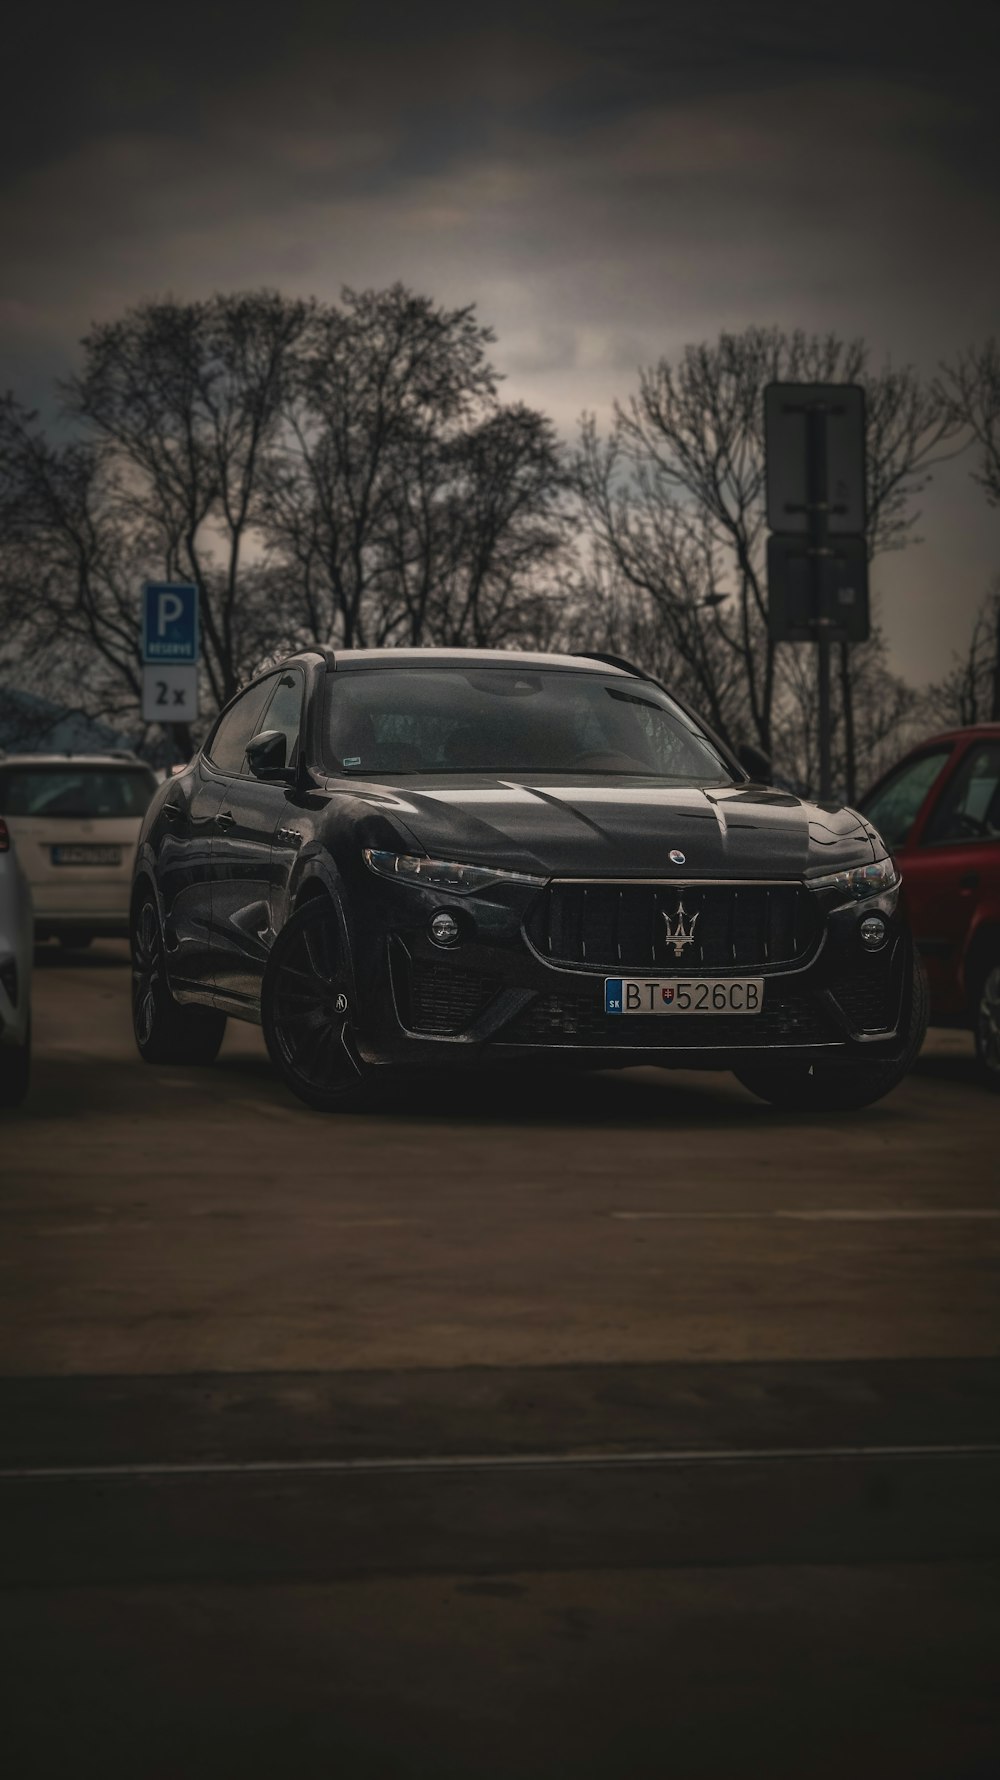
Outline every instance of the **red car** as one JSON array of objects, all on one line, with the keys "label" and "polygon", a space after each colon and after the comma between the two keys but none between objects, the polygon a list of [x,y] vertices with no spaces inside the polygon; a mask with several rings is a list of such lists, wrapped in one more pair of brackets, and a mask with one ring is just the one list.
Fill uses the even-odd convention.
[{"label": "red car", "polygon": [[920,745],[892,769],[869,792],[860,806],[896,857],[903,876],[903,893],[912,930],[928,972],[933,1023],[973,1028],[980,1066],[989,1085],[1000,1092],[1000,723],[989,723],[943,733]]}]

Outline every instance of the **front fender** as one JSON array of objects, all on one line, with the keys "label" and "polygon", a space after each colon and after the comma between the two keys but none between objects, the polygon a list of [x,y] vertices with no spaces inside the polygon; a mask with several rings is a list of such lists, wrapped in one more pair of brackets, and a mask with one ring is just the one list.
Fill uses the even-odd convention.
[{"label": "front fender", "polygon": [[321,885],[334,900],[340,901],[342,892],[340,875],[325,849],[316,845],[307,848],[297,857],[288,881],[287,900],[289,913],[297,908],[307,891],[314,894],[314,886]]},{"label": "front fender", "polygon": [[158,889],[156,881],[156,855],[148,840],[142,837],[137,846],[132,875],[132,892],[133,898],[140,879],[145,876],[158,896]]}]

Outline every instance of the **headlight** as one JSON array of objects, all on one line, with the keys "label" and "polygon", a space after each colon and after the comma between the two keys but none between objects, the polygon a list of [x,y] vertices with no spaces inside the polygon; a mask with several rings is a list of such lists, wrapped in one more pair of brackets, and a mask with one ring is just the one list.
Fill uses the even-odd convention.
[{"label": "headlight", "polygon": [[892,858],[887,856],[881,860],[871,864],[807,880],[808,886],[813,891],[837,890],[846,898],[859,900],[882,894],[895,888],[900,882],[900,875]]},{"label": "headlight", "polygon": [[366,848],[364,852],[365,861],[376,874],[393,880],[464,895],[474,893],[499,883],[510,883],[530,887],[543,887],[547,879],[516,872]]}]

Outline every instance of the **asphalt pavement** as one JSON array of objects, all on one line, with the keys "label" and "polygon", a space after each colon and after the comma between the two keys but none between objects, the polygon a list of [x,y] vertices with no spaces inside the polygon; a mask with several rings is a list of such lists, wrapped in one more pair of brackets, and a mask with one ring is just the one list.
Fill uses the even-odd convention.
[{"label": "asphalt pavement", "polygon": [[5,1734],[17,1775],[387,1777],[459,1780],[610,1776],[985,1780],[1000,1773],[1000,1105],[977,1084],[967,1035],[932,1032],[916,1072],[878,1108],[821,1121],[768,1110],[726,1076],[641,1070],[546,1081],[539,1072],[408,1085],[376,1116],[329,1118],[302,1109],[272,1077],[258,1032],[234,1025],[213,1068],[148,1069],[131,1047],[125,948],[106,942],[72,958],[44,948],[35,979],[36,1068],[28,1104],[0,1126],[0,1648]]}]

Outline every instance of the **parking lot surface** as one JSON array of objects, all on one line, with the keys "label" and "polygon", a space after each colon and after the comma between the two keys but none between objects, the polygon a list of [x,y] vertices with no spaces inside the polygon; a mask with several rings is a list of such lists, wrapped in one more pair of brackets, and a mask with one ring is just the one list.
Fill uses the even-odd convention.
[{"label": "parking lot surface", "polygon": [[914,1075],[868,1112],[815,1121],[769,1111],[728,1077],[644,1070],[564,1078],[448,1076],[402,1089],[378,1116],[311,1115],[275,1081],[255,1029],[232,1026],[215,1067],[145,1068],[131,1046],[126,948],[105,942],[76,957],[43,950],[35,980],[36,1067],[27,1107],[4,1117],[0,1313],[2,1661],[24,1757],[18,1774],[465,1776],[985,1776],[1000,1773],[1000,1295],[1000,1105],[976,1083],[968,1036],[933,1032]]}]

